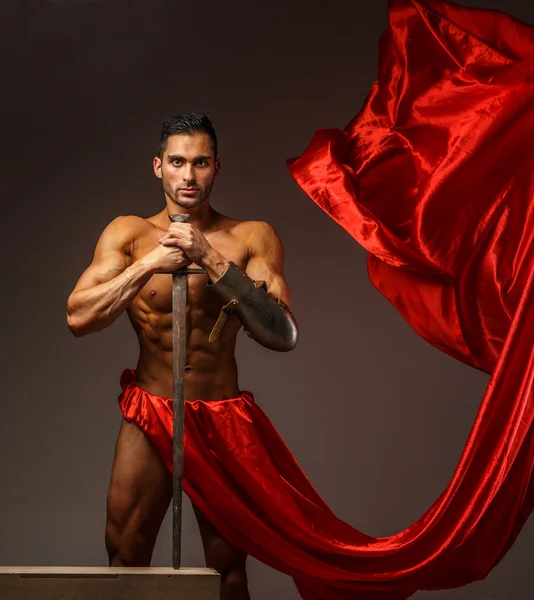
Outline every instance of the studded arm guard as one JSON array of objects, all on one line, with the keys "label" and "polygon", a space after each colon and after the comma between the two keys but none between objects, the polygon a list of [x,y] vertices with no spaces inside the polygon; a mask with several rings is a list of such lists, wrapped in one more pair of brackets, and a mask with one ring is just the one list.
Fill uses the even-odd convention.
[{"label": "studded arm guard", "polygon": [[252,280],[248,275],[231,262],[230,266],[221,278],[214,283],[209,282],[208,286],[218,293],[225,303],[221,311],[219,318],[212,331],[209,339],[211,343],[217,339],[229,313],[233,311],[242,323],[247,334],[266,348],[278,351],[290,351],[296,346],[298,339],[298,327],[292,314],[282,300],[276,299],[267,293],[265,283]]}]

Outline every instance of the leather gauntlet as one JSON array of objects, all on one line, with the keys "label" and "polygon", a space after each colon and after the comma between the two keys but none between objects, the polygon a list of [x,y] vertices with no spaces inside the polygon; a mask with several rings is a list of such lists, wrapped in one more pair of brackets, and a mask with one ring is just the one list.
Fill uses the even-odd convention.
[{"label": "leather gauntlet", "polygon": [[255,282],[232,262],[222,277],[215,283],[208,282],[208,286],[217,292],[225,302],[218,320],[210,335],[210,341],[216,340],[230,312],[234,312],[243,325],[247,334],[266,348],[279,351],[290,351],[296,346],[298,339],[298,329],[297,324],[291,312],[282,300],[274,298],[267,293],[264,282]]}]

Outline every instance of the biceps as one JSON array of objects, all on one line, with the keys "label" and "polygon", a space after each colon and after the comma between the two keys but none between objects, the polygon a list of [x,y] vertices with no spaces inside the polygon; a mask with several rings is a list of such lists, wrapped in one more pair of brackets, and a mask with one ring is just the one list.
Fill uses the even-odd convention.
[{"label": "biceps", "polygon": [[246,268],[247,275],[256,281],[265,281],[268,293],[274,297],[282,300],[291,309],[291,299],[289,289],[284,277],[279,268],[275,265],[270,264],[263,260],[256,258],[249,261]]},{"label": "biceps", "polygon": [[129,266],[125,256],[119,252],[111,252],[102,257],[94,260],[91,264],[84,272],[79,279],[72,293],[93,287],[111,280],[121,273]]},{"label": "biceps", "polygon": [[282,275],[275,275],[271,281],[271,285],[267,284],[267,287],[269,294],[278,299],[280,299],[285,303],[288,308],[291,308],[291,297],[290,293],[289,288],[285,279]]}]

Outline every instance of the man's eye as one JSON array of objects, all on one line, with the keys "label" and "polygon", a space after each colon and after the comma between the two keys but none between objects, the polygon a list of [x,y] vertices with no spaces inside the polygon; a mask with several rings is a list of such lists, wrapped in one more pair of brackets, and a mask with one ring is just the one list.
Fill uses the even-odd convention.
[{"label": "man's eye", "polygon": [[197,160],[197,165],[202,167],[207,166],[207,161],[205,160],[199,160],[198,162]]},{"label": "man's eye", "polygon": [[178,160],[173,160],[173,164],[176,166],[180,166],[182,163],[182,161]]}]

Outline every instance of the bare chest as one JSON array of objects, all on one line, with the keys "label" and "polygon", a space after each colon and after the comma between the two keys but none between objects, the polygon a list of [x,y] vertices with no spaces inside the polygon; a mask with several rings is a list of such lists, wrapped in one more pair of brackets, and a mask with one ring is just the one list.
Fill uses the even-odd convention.
[{"label": "bare chest", "polygon": [[[172,274],[155,274],[141,290],[131,306],[132,310],[140,310],[163,314],[169,314],[172,310]],[[208,287],[208,276],[204,274],[187,275],[188,297],[188,309],[199,316],[217,316],[221,308],[221,301],[217,294]],[[217,232],[213,234],[206,236],[211,246],[223,255],[226,259],[235,263],[241,268],[245,268],[247,259],[247,249],[243,242],[225,232]],[[158,246],[158,239],[161,233],[155,233],[139,240],[135,248],[133,260],[138,260]],[[198,265],[192,264],[189,268],[199,268]]]}]

